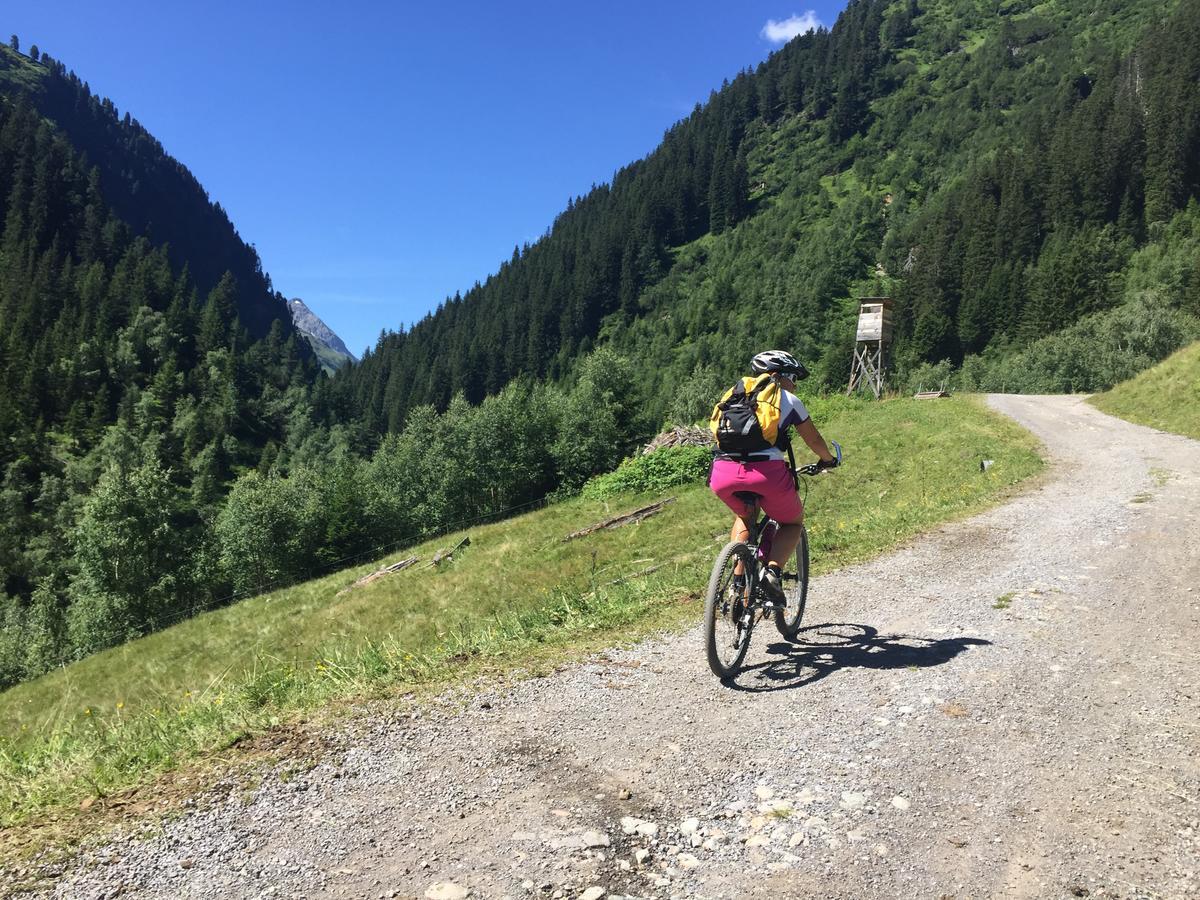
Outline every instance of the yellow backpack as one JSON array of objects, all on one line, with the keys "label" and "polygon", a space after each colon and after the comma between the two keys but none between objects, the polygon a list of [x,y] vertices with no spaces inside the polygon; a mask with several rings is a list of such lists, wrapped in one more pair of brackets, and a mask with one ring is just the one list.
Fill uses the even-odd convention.
[{"label": "yellow backpack", "polygon": [[710,427],[721,453],[733,455],[747,455],[762,452],[775,446],[780,436],[782,390],[769,374],[744,377],[725,393],[714,409],[710,419]]}]

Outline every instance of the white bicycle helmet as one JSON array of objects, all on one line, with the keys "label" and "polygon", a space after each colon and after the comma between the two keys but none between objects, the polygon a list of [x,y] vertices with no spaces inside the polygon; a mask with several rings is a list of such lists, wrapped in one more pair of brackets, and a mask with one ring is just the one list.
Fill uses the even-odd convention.
[{"label": "white bicycle helmet", "polygon": [[758,353],[751,359],[751,370],[753,374],[777,373],[790,377],[796,381],[802,380],[808,377],[808,371],[795,357],[785,351],[777,350],[769,350]]}]

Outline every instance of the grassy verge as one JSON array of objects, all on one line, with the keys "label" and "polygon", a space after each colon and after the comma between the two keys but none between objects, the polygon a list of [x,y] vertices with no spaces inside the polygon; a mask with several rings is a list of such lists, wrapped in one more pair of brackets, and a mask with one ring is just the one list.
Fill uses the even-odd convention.
[{"label": "grassy verge", "polygon": [[1139,424],[1200,439],[1200,342],[1196,342],[1175,353],[1157,365],[1118,385],[1109,391],[1090,398],[1090,402],[1102,411]]},{"label": "grassy verge", "polygon": [[[729,514],[701,484],[672,491],[676,501],[639,525],[598,532],[566,543],[563,536],[615,513],[630,510],[654,495],[627,495],[607,500],[577,498],[513,519],[470,530],[471,545],[441,567],[416,567],[338,596],[338,591],[377,566],[411,554],[425,559],[462,537],[454,534],[373,564],[239,603],[82,661],[0,695],[0,825],[13,827],[51,814],[61,818],[98,798],[153,781],[157,776],[343,700],[393,696],[480,675],[520,672],[695,621],[708,568],[728,526]],[[871,556],[936,523],[968,514],[994,501],[1041,467],[1033,438],[969,398],[928,403],[900,400],[871,404],[843,402],[825,405],[821,428],[845,446],[846,466],[813,484],[807,507],[817,573]],[[985,474],[978,470],[982,458],[996,461]]]}]

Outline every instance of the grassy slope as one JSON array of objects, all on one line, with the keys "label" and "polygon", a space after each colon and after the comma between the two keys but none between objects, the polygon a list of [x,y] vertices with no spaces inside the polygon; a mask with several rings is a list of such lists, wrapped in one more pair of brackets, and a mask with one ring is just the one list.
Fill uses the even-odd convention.
[{"label": "grassy slope", "polygon": [[1200,342],[1195,342],[1172,355],[1161,363],[1104,393],[1091,398],[1091,402],[1103,411],[1136,423],[1200,439]]},{"label": "grassy slope", "polygon": [[0,88],[10,85],[25,90],[37,90],[46,71],[43,67],[35,63],[27,57],[12,50],[5,44],[0,47]]},{"label": "grassy slope", "polygon": [[[435,686],[485,671],[504,673],[696,620],[708,568],[728,526],[728,514],[702,485],[675,490],[678,501],[644,523],[562,543],[562,535],[653,498],[630,496],[606,503],[578,498],[512,519],[470,530],[472,544],[454,563],[439,569],[414,569],[338,597],[339,590],[375,566],[350,570],[218,610],[0,693],[0,824],[17,824],[44,810],[69,808],[87,796],[147,782],[158,773],[339,698],[390,695],[422,684]],[[937,522],[979,509],[1041,467],[1031,436],[967,398],[933,403],[899,400],[876,404],[842,401],[831,404],[821,426],[846,446],[846,467],[814,483],[807,507],[818,573],[874,554]],[[424,558],[459,539],[452,534],[410,551]],[[985,477],[977,467],[982,457],[997,460]],[[663,562],[652,574],[610,584]],[[819,593],[811,607],[819,615]]]},{"label": "grassy slope", "polygon": [[332,376],[335,373],[349,362],[349,357],[329,347],[310,335],[303,334],[316,355],[326,373]]}]

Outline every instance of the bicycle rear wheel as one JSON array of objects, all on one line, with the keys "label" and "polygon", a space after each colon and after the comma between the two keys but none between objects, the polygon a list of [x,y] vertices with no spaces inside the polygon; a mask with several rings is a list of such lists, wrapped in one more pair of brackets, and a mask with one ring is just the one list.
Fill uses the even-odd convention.
[{"label": "bicycle rear wheel", "polygon": [[[707,658],[712,670],[722,681],[736,674],[747,652],[753,627],[753,617],[747,610],[750,590],[745,585],[753,586],[756,569],[753,554],[745,543],[733,540],[721,550],[714,564],[706,598],[704,617],[704,639]],[[735,575],[739,562],[742,568],[742,585],[735,584]]]},{"label": "bicycle rear wheel", "polygon": [[807,534],[802,524],[800,540],[796,550],[796,567],[793,581],[790,576],[794,573],[784,572],[784,592],[787,600],[785,608],[775,611],[775,623],[778,631],[786,640],[794,640],[799,630],[806,604],[809,576],[809,558]]}]

